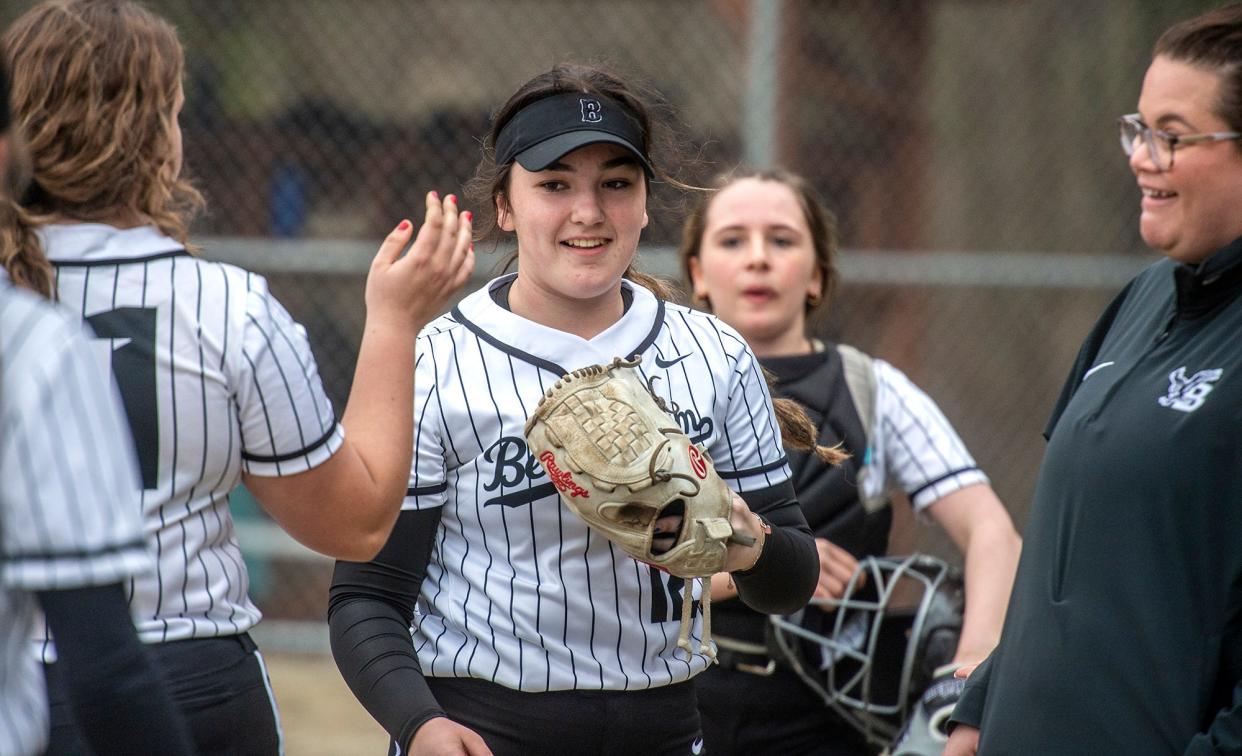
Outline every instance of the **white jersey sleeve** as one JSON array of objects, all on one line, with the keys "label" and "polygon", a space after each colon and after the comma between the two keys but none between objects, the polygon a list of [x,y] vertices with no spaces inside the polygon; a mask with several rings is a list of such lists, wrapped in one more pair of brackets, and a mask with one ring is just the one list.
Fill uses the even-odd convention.
[{"label": "white jersey sleeve", "polygon": [[723,424],[715,441],[709,450],[719,475],[740,492],[764,488],[781,483],[791,476],[768,386],[760,364],[742,337],[721,321],[709,321],[718,329],[720,341],[727,364],[722,367],[728,372],[725,382]]},{"label": "white jersey sleeve", "polygon": [[137,467],[111,380],[91,353],[91,345],[80,326],[53,306],[8,284],[0,273],[0,671],[0,753],[40,753],[46,741],[47,711],[42,672],[28,642],[40,616],[34,593],[111,584],[151,569],[152,561],[143,536],[138,495]]},{"label": "white jersey sleeve", "polygon": [[988,482],[986,475],[981,471],[960,437],[934,401],[897,368],[880,359],[874,359],[874,367],[876,382],[875,419],[868,465],[874,473],[866,477],[863,494],[868,497],[883,496],[886,491],[897,487],[908,495],[916,512],[921,512],[941,498],[969,485]]},{"label": "white jersey sleeve", "polygon": [[0,497],[4,501],[0,530],[0,579],[6,587],[33,591],[110,584],[152,566],[143,536],[138,498],[137,466],[112,381],[91,354],[91,345],[80,326],[49,307],[22,306],[11,302],[0,311],[3,376],[0,403]]},{"label": "white jersey sleeve", "polygon": [[441,409],[442,404],[440,370],[447,367],[447,356],[442,352],[453,349],[451,336],[439,337],[447,329],[452,329],[451,321],[445,316],[431,323],[418,338],[416,349],[414,400],[414,454],[406,500],[403,509],[426,509],[443,506],[448,498],[447,470],[448,464],[443,436],[444,431]]},{"label": "white jersey sleeve", "polygon": [[243,471],[260,476],[277,476],[295,474],[315,467],[329,459],[342,446],[344,434],[322,385],[306,332],[270,293],[265,278],[248,273],[241,361],[234,366],[238,374],[234,376],[241,429]]}]

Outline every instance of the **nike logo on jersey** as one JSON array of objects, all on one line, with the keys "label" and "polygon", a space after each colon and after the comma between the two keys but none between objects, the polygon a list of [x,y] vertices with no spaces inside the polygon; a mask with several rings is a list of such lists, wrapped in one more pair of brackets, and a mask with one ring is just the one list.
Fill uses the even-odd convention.
[{"label": "nike logo on jersey", "polygon": [[691,748],[691,752],[692,756],[697,756],[703,753],[703,748],[704,744],[703,740],[700,736],[692,743]]},{"label": "nike logo on jersey", "polygon": [[1087,371],[1083,376],[1082,381],[1084,381],[1096,372],[1110,366],[1114,365],[1115,361],[1107,361],[1094,366]]},{"label": "nike logo on jersey", "polygon": [[1200,408],[1213,388],[1215,383],[1224,374],[1221,369],[1200,370],[1188,378],[1186,366],[1181,366],[1169,374],[1169,387],[1165,396],[1160,397],[1156,400],[1161,406],[1188,413]]},{"label": "nike logo on jersey", "polygon": [[655,358],[655,362],[658,367],[663,369],[667,369],[673,366],[679,362],[685,359],[693,354],[693,352],[689,352],[678,356],[672,359],[666,360],[658,356]]}]

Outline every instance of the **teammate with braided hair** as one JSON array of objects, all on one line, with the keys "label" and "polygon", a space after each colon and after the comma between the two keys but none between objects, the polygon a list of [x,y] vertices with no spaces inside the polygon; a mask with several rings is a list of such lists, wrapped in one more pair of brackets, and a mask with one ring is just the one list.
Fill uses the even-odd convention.
[{"label": "teammate with braided hair", "polygon": [[[817,421],[819,443],[842,444],[852,459],[835,469],[803,456],[793,458],[795,484],[819,550],[821,573],[815,596],[821,600],[840,599],[861,558],[886,554],[894,515],[889,496],[909,499],[915,513],[942,526],[962,551],[965,564],[965,619],[952,662],[976,662],[986,656],[998,638],[1021,544],[1009,516],[951,424],[931,399],[895,367],[845,346],[823,344],[807,335],[807,320],[830,299],[835,283],[836,228],[834,218],[804,178],[787,171],[769,169],[732,175],[690,215],[684,229],[680,258],[696,299],[738,330],[777,378],[776,393],[802,401]],[[716,579],[717,642],[722,649],[722,664],[697,680],[709,749],[716,753],[748,753],[760,748],[787,754],[865,755],[876,749],[764,648],[765,619],[734,600],[727,575]],[[804,612],[805,628],[825,632],[835,617],[812,606]]]},{"label": "teammate with braided hair", "polygon": [[[556,485],[573,492],[568,466],[545,469],[531,453],[523,431],[545,392],[571,372],[634,356],[643,387],[661,398],[671,413],[665,417],[708,454],[732,491],[722,516],[735,539],[724,549],[722,568],[734,576],[743,601],[761,612],[786,612],[804,605],[815,587],[817,555],[791,486],[778,423],[762,372],[744,340],[716,318],[665,301],[661,287],[632,268],[647,209],[649,183],[674,165],[661,155],[663,124],[651,104],[656,97],[599,68],[561,64],[525,83],[497,112],[476,181],[501,230],[515,234],[517,272],[494,279],[424,330],[418,348],[415,458],[405,510],[382,553],[369,563],[337,563],[328,614],[335,659],[353,692],[394,740],[392,753],[692,754],[703,748],[692,678],[711,663],[696,611],[687,651],[677,643],[683,607],[702,596],[698,585],[639,561],[563,506]],[[660,548],[674,547],[681,535],[678,515],[665,510],[649,534]]]},{"label": "teammate with braided hair", "polygon": [[[67,312],[45,300],[50,288],[47,263],[39,247],[19,248],[0,242],[0,671],[0,754],[24,756],[44,753],[48,735],[48,711],[43,675],[28,643],[40,612],[60,639],[65,670],[62,677],[86,739],[98,756],[144,752],[191,754],[189,732],[169,697],[167,686],[144,653],[124,602],[123,584],[153,566],[138,514],[135,463],[111,380],[92,357],[89,335]],[[0,214],[11,215],[22,180],[21,138],[11,129],[6,68],[0,55]]]},{"label": "teammate with braided hair", "polygon": [[[13,116],[28,140],[33,184],[0,228],[3,247],[28,249],[39,239],[53,267],[56,296],[93,329],[103,348],[94,351],[116,375],[138,458],[142,489],[137,504],[157,555],[156,568],[125,582],[128,599],[147,652],[169,680],[200,753],[271,754],[282,751],[282,733],[264,662],[248,632],[261,617],[248,595],[249,577],[233,528],[229,495],[242,480],[267,513],[304,545],[333,556],[363,559],[378,553],[397,516],[409,468],[413,420],[404,410],[413,397],[414,343],[418,333],[465,281],[472,267],[469,217],[458,212],[454,198],[428,195],[422,230],[403,220],[386,238],[366,278],[366,320],[349,400],[339,421],[325,392],[306,332],[272,295],[264,278],[235,266],[200,259],[188,242],[188,227],[203,201],[181,172],[184,53],[173,25],[130,0],[44,0],[23,13],[3,35],[13,81]],[[83,751],[51,637],[39,632],[36,644],[48,677],[54,754]]]}]

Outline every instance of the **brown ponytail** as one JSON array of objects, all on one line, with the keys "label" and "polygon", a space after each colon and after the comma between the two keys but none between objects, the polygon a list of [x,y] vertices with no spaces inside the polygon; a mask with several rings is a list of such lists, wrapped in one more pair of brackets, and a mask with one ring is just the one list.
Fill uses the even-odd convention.
[{"label": "brown ponytail", "polygon": [[25,211],[15,202],[7,196],[0,196],[0,264],[13,283],[50,298],[52,294],[52,274],[51,267],[42,250],[34,225]]},{"label": "brown ponytail", "polygon": [[[832,447],[817,444],[818,430],[812,422],[801,404],[791,399],[773,397],[773,404],[777,420],[781,431],[782,441],[786,448],[812,453],[826,464],[839,465],[851,456],[842,450],[839,444]],[[774,377],[765,370],[770,390],[774,388]]]},{"label": "brown ponytail", "polygon": [[50,298],[52,294],[52,272],[36,233],[36,225],[27,212],[17,202],[29,180],[30,172],[29,155],[17,129],[10,129],[7,135],[8,148],[6,165],[0,168],[4,180],[0,187],[0,265],[13,283]]}]

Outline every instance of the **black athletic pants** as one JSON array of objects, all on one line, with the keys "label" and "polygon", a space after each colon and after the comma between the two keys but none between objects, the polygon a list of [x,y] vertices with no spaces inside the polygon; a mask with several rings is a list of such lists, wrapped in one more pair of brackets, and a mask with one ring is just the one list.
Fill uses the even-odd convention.
[{"label": "black athletic pants", "polygon": [[784,756],[868,756],[876,752],[855,729],[835,715],[793,671],[778,666],[771,675],[764,676],[721,666],[713,666],[694,678],[706,746],[714,756],[762,754],[780,754]]},{"label": "black athletic pants", "polygon": [[[479,734],[496,756],[610,756],[654,755],[685,756],[708,753],[703,747],[693,684],[688,682],[640,691],[559,691],[540,693],[519,692],[491,682],[472,679],[428,678],[429,686],[449,718]],[[402,754],[390,743],[390,755]]]},{"label": "black athletic pants", "polygon": [[[272,756],[283,751],[279,720],[263,660],[249,635],[243,634],[216,638],[183,640],[145,646],[147,653],[164,678],[175,703],[186,718],[197,750],[201,756]],[[92,753],[81,738],[56,665],[44,666],[47,678],[51,725],[48,754],[58,756],[88,756]]]}]

